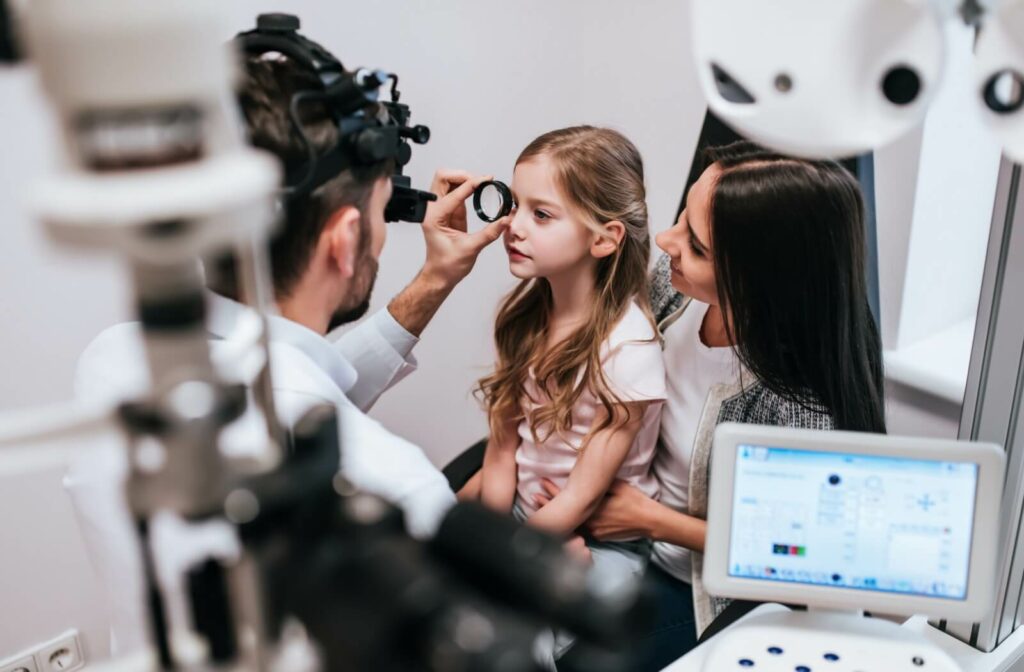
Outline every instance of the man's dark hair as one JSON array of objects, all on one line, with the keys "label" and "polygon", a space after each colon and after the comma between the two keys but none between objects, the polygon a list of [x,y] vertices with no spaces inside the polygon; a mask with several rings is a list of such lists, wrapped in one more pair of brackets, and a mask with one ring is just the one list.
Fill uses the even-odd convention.
[{"label": "man's dark hair", "polygon": [[[275,295],[278,300],[288,296],[307,269],[317,242],[329,217],[341,207],[354,205],[362,214],[357,259],[365,255],[371,240],[369,221],[365,215],[374,183],[393,172],[393,161],[387,160],[368,165],[354,165],[310,192],[284,200],[283,217],[270,241],[270,257]],[[282,163],[285,171],[291,175],[308,162],[308,150],[288,113],[295,93],[322,88],[318,78],[311,72],[280,54],[268,53],[245,58],[238,97],[250,144],[275,154]],[[308,100],[298,106],[298,115],[306,135],[319,156],[337,144],[339,131],[336,123],[323,103]],[[208,268],[208,285],[217,293],[238,299],[238,289],[233,254],[218,261],[213,268]],[[378,110],[368,109],[367,114],[376,114]]]}]

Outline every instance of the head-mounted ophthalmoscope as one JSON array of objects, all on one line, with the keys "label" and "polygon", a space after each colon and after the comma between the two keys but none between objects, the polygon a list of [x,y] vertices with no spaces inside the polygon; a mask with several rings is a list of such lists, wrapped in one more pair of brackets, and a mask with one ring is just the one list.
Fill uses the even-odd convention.
[{"label": "head-mounted ophthalmoscope", "polygon": [[[307,160],[286,168],[285,199],[292,199],[309,193],[348,168],[389,160],[394,160],[396,171],[392,178],[394,190],[385,212],[387,221],[422,222],[428,203],[437,199],[433,193],[412,188],[410,179],[401,172],[413,154],[409,143],[424,144],[430,139],[430,129],[424,125],[409,126],[410,108],[399,102],[398,77],[392,73],[364,68],[348,71],[338,59],[320,45],[299,34],[299,18],[288,13],[260,14],[255,29],[236,35],[235,42],[246,56],[277,52],[308,69],[319,79],[322,87],[297,92],[291,102],[289,112],[291,120],[307,148]],[[328,109],[339,129],[339,142],[327,152],[317,154],[298,117],[298,106],[308,102],[318,102]],[[391,81],[391,101],[378,101],[379,88]]]}]

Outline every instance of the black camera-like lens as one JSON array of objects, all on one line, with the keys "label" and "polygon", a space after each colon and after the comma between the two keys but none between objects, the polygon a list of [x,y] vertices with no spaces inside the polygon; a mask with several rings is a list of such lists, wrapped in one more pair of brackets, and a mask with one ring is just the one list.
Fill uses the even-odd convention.
[{"label": "black camera-like lens", "polygon": [[918,98],[923,86],[920,75],[911,67],[907,65],[898,65],[887,71],[883,78],[881,87],[885,98],[895,105],[907,105],[913,102]]},{"label": "black camera-like lens", "polygon": [[508,215],[513,207],[513,199],[509,187],[501,181],[494,180],[481,183],[474,192],[473,202],[475,210],[480,219],[486,222],[494,222]]},{"label": "black camera-like lens", "polygon": [[1024,75],[1011,69],[1005,69],[996,73],[989,78],[983,90],[983,99],[988,108],[998,114],[1008,114],[1016,112],[1024,106]]}]

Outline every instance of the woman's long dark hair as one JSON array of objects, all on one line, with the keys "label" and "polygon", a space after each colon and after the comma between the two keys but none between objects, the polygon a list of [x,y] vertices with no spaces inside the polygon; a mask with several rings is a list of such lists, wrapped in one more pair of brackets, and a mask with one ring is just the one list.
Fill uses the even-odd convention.
[{"label": "woman's long dark hair", "polygon": [[723,169],[712,190],[710,210],[711,236],[718,292],[729,331],[744,366],[774,392],[803,404],[821,404],[831,413],[837,429],[885,433],[883,374],[880,335],[868,305],[865,272],[864,206],[857,180],[836,162],[789,158],[744,141],[708,151],[706,165],[717,164]]}]

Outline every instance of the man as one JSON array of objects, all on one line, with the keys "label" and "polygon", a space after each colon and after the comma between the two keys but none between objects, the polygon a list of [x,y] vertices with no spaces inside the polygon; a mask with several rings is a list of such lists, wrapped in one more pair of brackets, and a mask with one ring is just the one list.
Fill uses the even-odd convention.
[{"label": "man", "polygon": [[[327,402],[339,408],[343,471],[355,485],[384,497],[403,508],[410,533],[421,538],[431,535],[455,499],[444,478],[417,447],[389,432],[365,414],[381,393],[413,370],[416,364],[410,353],[422,331],[456,284],[470,272],[480,251],[503,233],[501,222],[468,234],[464,201],[484,178],[457,171],[439,171],[432,187],[440,199],[429,206],[423,225],[427,251],[425,264],[411,284],[381,310],[331,344],[325,337],[330,329],[366,311],[386,233],[384,211],[391,192],[389,160],[345,169],[306,195],[286,200],[285,222],[271,243],[271,264],[278,315],[269,318],[274,399],[283,424],[292,424],[312,405]],[[67,481],[91,554],[111,599],[114,652],[125,652],[145,643],[140,560],[120,486],[126,469],[123,450],[73,466]],[[279,53],[248,57],[239,98],[252,143],[279,156],[287,169],[308,154],[288,115],[294,93],[317,87],[316,77]],[[138,324],[112,326],[92,342],[81,358],[76,375],[76,394],[90,400],[111,403],[144,393],[150,383]],[[210,287],[208,327],[214,364],[230,366],[222,356],[248,309],[235,301],[235,282],[230,266],[207,270]],[[194,532],[156,540],[164,565],[164,580],[203,553],[232,545],[222,538],[200,542]],[[311,103],[302,107],[302,126],[320,154],[337,144],[337,126],[323,105]]]}]

